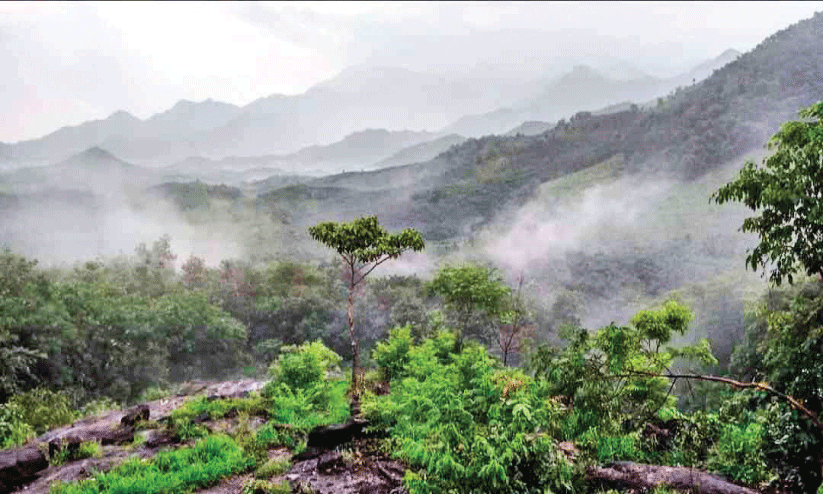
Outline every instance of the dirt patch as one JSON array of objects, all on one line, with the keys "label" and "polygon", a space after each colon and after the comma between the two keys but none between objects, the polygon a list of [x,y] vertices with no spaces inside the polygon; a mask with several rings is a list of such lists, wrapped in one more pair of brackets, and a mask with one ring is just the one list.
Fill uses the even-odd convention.
[{"label": "dirt patch", "polygon": [[402,463],[388,458],[386,454],[380,451],[376,441],[372,439],[360,439],[354,441],[341,450],[328,451],[314,458],[296,462],[288,473],[272,480],[286,479],[291,483],[293,490],[299,492],[300,487],[305,487],[318,494],[404,494],[408,491],[401,485],[405,468]]}]

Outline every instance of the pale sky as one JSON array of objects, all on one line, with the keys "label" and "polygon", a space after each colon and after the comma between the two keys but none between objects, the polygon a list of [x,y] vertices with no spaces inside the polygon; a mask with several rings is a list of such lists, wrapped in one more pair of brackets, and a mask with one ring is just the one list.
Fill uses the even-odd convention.
[{"label": "pale sky", "polygon": [[457,73],[494,72],[511,77],[537,77],[569,69],[574,63],[605,64],[628,62],[652,75],[670,76],[731,48],[746,52],[770,35],[823,9],[823,2],[545,2],[409,2],[293,2],[285,3],[235,2],[0,2],[0,143],[40,137],[60,127],[106,117],[119,109],[143,118],[167,109],[181,99],[199,101],[209,98],[241,105],[274,93],[297,94],[351,66],[364,64],[398,66],[421,71]]}]

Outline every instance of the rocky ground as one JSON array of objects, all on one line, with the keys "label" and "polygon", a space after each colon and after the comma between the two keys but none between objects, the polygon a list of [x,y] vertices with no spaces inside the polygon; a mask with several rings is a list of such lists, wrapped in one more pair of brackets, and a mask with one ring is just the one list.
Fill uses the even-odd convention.
[{"label": "rocky ground", "polygon": [[[176,396],[143,404],[128,410],[113,411],[80,420],[69,425],[52,430],[20,447],[0,452],[0,494],[16,491],[27,494],[48,494],[49,485],[56,481],[69,482],[87,477],[94,471],[105,471],[135,455],[145,458],[153,457],[161,448],[180,446],[162,429],[135,430],[135,423],[140,420],[162,421],[192,396],[199,395],[222,398],[243,396],[265,385],[260,381],[233,381],[229,382],[194,382],[183,385]],[[380,450],[376,441],[359,436],[340,449],[339,445],[323,444],[313,446],[293,462],[292,469],[270,480],[277,482],[287,480],[295,492],[306,491],[317,493],[353,494],[357,493],[398,494],[405,492],[401,484],[405,467]],[[49,465],[48,457],[65,448],[75,448],[85,441],[97,441],[101,443],[101,456],[69,462],[59,466]],[[213,494],[236,494],[242,492],[244,483],[251,478],[251,473],[225,479],[217,485],[202,492]],[[238,424],[236,418],[228,417],[217,421],[207,421],[203,424],[214,430],[230,430]],[[269,458],[287,456],[291,459],[291,453],[285,447],[269,451]],[[254,417],[251,426],[256,427],[266,422],[264,418]],[[146,440],[138,446],[134,445],[135,435],[142,435]],[[333,434],[340,434],[335,428]]]},{"label": "rocky ground", "polygon": [[325,452],[314,458],[296,461],[289,472],[283,476],[294,487],[318,494],[400,494],[406,492],[402,485],[402,480],[405,469],[403,464],[389,458],[386,453],[379,450],[376,441],[368,439],[358,439],[348,444],[343,451],[332,450]]}]

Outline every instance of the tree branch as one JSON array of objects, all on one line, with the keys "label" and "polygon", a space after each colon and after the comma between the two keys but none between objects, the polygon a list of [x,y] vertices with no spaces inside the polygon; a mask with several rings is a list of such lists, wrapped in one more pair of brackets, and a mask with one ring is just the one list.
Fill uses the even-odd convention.
[{"label": "tree branch", "polygon": [[[743,382],[728,378],[716,376],[693,374],[658,374],[649,372],[633,371],[633,375],[643,375],[649,377],[662,377],[670,379],[693,379],[697,380],[722,383],[733,386],[738,389],[755,389],[766,392],[775,396],[786,402],[804,415],[819,429],[823,432],[823,424],[819,419],[816,414],[807,408],[798,400],[791,396],[776,390],[764,382]],[[631,374],[627,376],[614,376],[624,378],[633,377]]]},{"label": "tree branch", "polygon": [[370,267],[357,281],[354,286],[358,285],[360,282],[378,266],[384,262],[390,259],[392,257],[387,256],[375,262],[376,263]]}]

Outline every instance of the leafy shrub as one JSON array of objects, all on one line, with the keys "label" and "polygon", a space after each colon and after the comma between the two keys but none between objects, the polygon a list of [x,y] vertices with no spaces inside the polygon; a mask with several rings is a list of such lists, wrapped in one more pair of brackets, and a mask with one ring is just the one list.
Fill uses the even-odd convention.
[{"label": "leafy shrub", "polygon": [[658,414],[658,418],[663,424],[675,422],[674,435],[666,444],[658,444],[659,438],[654,434],[640,436],[640,446],[648,462],[664,465],[677,466],[704,466],[710,451],[720,434],[721,424],[717,414],[698,411],[689,415],[683,414],[673,408],[662,408]]},{"label": "leafy shrub", "polygon": [[770,465],[778,475],[780,480],[779,486],[787,492],[810,492],[820,481],[820,474],[815,469],[820,441],[820,431],[806,419],[801,417],[798,412],[783,404],[771,403],[765,406],[765,416],[762,422],[764,429],[763,442],[766,456]]},{"label": "leafy shrub", "polygon": [[745,425],[731,424],[725,425],[718,440],[709,457],[707,465],[710,470],[717,471],[727,476],[734,481],[750,485],[755,485],[771,478],[772,474],[767,464],[763,449],[763,425],[756,423],[749,423]]},{"label": "leafy shrub", "polygon": [[202,414],[208,414],[210,419],[215,420],[223,417],[231,410],[252,414],[266,410],[268,405],[266,400],[260,394],[254,394],[245,398],[231,398],[209,399],[204,396],[200,396],[189,399],[180,407],[172,411],[171,415],[172,419],[183,419],[190,420]]},{"label": "leafy shrub", "polygon": [[411,333],[411,326],[407,326],[394,328],[390,332],[388,341],[382,341],[377,344],[373,352],[373,356],[383,374],[384,379],[389,380],[402,376],[409,358],[409,352],[413,344],[413,339]]},{"label": "leafy shrub", "polygon": [[81,418],[98,415],[111,410],[117,410],[121,408],[117,402],[108,397],[104,397],[90,401],[83,405],[76,413],[76,418]]},{"label": "leafy shrub", "polygon": [[255,353],[264,358],[266,362],[271,362],[279,353],[283,343],[278,339],[264,339],[255,345]]},{"label": "leafy shrub", "polygon": [[643,460],[643,455],[637,444],[638,441],[636,437],[628,435],[622,436],[606,436],[597,438],[597,458],[599,463],[604,463],[614,461],[638,461]]},{"label": "leafy shrub", "polygon": [[[708,469],[722,473],[734,481],[754,486],[773,477],[767,461],[764,438],[765,434],[764,424],[772,421],[763,410],[758,410],[753,398],[756,394],[752,392],[737,392],[726,397],[715,418],[710,413],[706,418],[712,430],[707,431],[716,439],[708,452],[706,465]],[[701,414],[694,414],[693,418],[701,418]]]},{"label": "leafy shrub", "polygon": [[270,373],[274,380],[286,384],[291,390],[307,389],[321,382],[328,372],[337,368],[342,360],[341,357],[324,345],[320,340],[310,343],[305,343],[299,346],[286,346],[281,348],[281,353],[277,360],[270,368]]},{"label": "leafy shrub", "polygon": [[62,465],[68,462],[93,457],[98,457],[101,455],[100,448],[100,444],[96,441],[88,441],[80,444],[76,452],[69,448],[63,448],[55,455],[48,460],[51,465]]},{"label": "leafy shrub", "polygon": [[[544,431],[556,431],[561,409],[550,399],[547,383],[533,380],[518,370],[504,369],[479,346],[467,345],[462,353],[452,354],[454,335],[442,333],[409,348],[405,372],[407,377],[394,380],[391,395],[372,397],[363,403],[365,414],[377,424],[387,428],[398,447],[394,454],[411,465],[404,478],[404,483],[411,494],[434,492],[544,492],[547,488],[554,492],[569,492],[573,490],[577,475],[572,466],[557,455],[555,439]],[[394,336],[405,337],[400,331]]]},{"label": "leafy shrub", "polygon": [[276,483],[264,480],[256,479],[249,479],[244,482],[242,489],[242,494],[291,494],[292,490],[288,481],[286,480]]},{"label": "leafy shrub", "polygon": [[10,401],[20,409],[29,424],[37,434],[41,434],[54,427],[68,424],[74,420],[74,415],[69,406],[69,400],[65,395],[43,388],[36,388],[25,393],[13,396]]},{"label": "leafy shrub", "polygon": [[349,416],[349,404],[345,397],[349,382],[345,380],[323,382],[306,389],[293,390],[284,383],[271,382],[264,388],[263,393],[270,401],[270,419],[278,423],[291,424],[296,431],[307,431],[316,426],[342,422]]},{"label": "leafy shrub", "polygon": [[145,434],[137,433],[134,436],[134,438],[132,444],[128,446],[132,450],[146,443],[147,439],[147,437]]},{"label": "leafy shrub", "polygon": [[35,433],[34,428],[25,420],[22,408],[17,403],[5,403],[0,406],[0,449],[4,449],[14,447],[24,443],[29,438],[34,437]]},{"label": "leafy shrub", "polygon": [[172,421],[175,437],[181,441],[187,441],[192,439],[203,438],[209,435],[208,429],[202,425],[195,424],[187,420],[178,419]]},{"label": "leafy shrub", "polygon": [[239,415],[237,427],[234,429],[233,436],[235,441],[243,450],[246,454],[254,460],[254,465],[259,466],[267,459],[269,443],[260,439],[260,433],[255,433],[249,421],[249,417],[246,413]]},{"label": "leafy shrub", "polygon": [[140,402],[146,402],[158,400],[171,396],[169,390],[155,386],[151,386],[144,390],[138,398],[137,401]]}]

